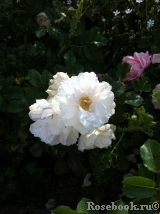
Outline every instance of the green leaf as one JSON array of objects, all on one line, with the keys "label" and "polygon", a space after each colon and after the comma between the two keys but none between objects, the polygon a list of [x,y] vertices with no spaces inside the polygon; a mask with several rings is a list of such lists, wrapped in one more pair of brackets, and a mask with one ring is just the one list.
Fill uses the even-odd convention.
[{"label": "green leaf", "polygon": [[31,154],[36,157],[40,157],[42,155],[43,151],[43,147],[38,143],[36,143],[36,144],[30,147]]},{"label": "green leaf", "polygon": [[129,71],[130,71],[130,67],[131,67],[129,63],[123,62],[125,63],[121,63],[118,67],[117,75],[119,79],[124,79]]},{"label": "green leaf", "polygon": [[154,94],[153,92],[153,97],[155,97],[160,103],[160,90],[156,91]]},{"label": "green leaf", "polygon": [[148,39],[140,39],[139,41],[138,39],[137,46],[138,48],[143,49],[150,47],[151,44],[150,43]]},{"label": "green leaf", "polygon": [[148,77],[142,76],[141,79],[139,79],[135,81],[134,80],[133,86],[134,90],[138,92],[142,92],[142,91],[146,92],[150,92],[151,91],[151,87],[148,83],[147,85],[149,78]]},{"label": "green leaf", "polygon": [[8,54],[7,56],[7,60],[9,64],[14,65],[17,63],[16,55],[12,54]]},{"label": "green leaf", "polygon": [[49,84],[49,80],[53,78],[53,76],[48,70],[44,70],[41,76],[42,85],[46,90],[48,88]]},{"label": "green leaf", "polygon": [[124,93],[126,89],[126,87],[124,83],[117,81],[115,82],[113,82],[112,85],[112,90],[115,95],[115,97],[119,96],[119,95]]},{"label": "green leaf", "polygon": [[103,36],[99,34],[100,35],[96,35],[94,38],[94,39],[93,43],[99,47],[107,45],[107,39],[103,37]]},{"label": "green leaf", "polygon": [[8,167],[10,168],[7,168],[6,172],[5,170],[5,175],[9,178],[11,179],[11,177],[12,179],[15,173],[15,169],[12,167]]},{"label": "green leaf", "polygon": [[21,102],[17,100],[16,101],[12,101],[8,104],[7,109],[10,113],[17,113],[22,111],[26,109],[28,107],[26,106]]},{"label": "green leaf", "polygon": [[[121,200],[116,201],[114,203],[114,205],[113,205],[111,205],[111,210],[108,211],[108,214],[128,214],[128,210],[126,209],[121,209],[123,210],[117,209],[115,209],[115,207],[112,208],[112,206],[116,205],[115,206],[118,208],[118,206],[123,207],[125,208],[125,203]],[[128,204],[127,207],[126,208],[128,208]]]},{"label": "green leaf", "polygon": [[140,176],[148,178],[154,180],[155,178],[155,174],[147,169],[144,165],[143,163],[139,164],[138,165],[138,171]]},{"label": "green leaf", "polygon": [[68,68],[67,68],[64,66],[59,65],[55,65],[54,68],[54,73],[61,72],[67,73],[69,71]]},{"label": "green leaf", "polygon": [[40,38],[46,34],[47,30],[46,26],[43,26],[39,28],[35,33],[38,38]]},{"label": "green leaf", "polygon": [[8,91],[7,97],[8,96],[10,98],[17,99],[22,97],[23,95],[23,91],[20,87],[16,86],[14,86],[10,87],[10,89]]},{"label": "green leaf", "polygon": [[72,51],[68,51],[64,56],[65,62],[66,67],[71,71],[75,65],[76,63],[76,59]]},{"label": "green leaf", "polygon": [[83,47],[83,51],[85,56],[88,60],[92,60],[92,57],[89,51],[89,50],[88,46],[84,45]]},{"label": "green leaf", "polygon": [[144,177],[139,176],[135,176],[133,177],[129,177],[124,179],[123,182],[123,188],[122,188],[125,195],[130,198],[135,198],[133,197],[142,198],[146,198],[151,197],[155,194],[157,193],[156,183],[152,180]]},{"label": "green leaf", "polygon": [[144,165],[151,171],[157,173],[160,171],[160,162],[159,158],[160,154],[160,145],[157,141],[149,139],[145,142],[145,144],[140,147],[140,153],[143,160]]},{"label": "green leaf", "polygon": [[[88,210],[88,206],[90,206],[87,204],[91,203],[89,204],[93,206],[94,206],[94,204],[91,200],[86,198],[82,198],[80,202],[78,203],[77,208],[78,209],[76,209],[78,213],[82,212],[86,214],[98,214],[100,213],[96,210]],[[87,203],[88,201],[89,203]]]},{"label": "green leaf", "polygon": [[9,76],[11,77],[6,78],[3,82],[1,90],[2,93],[6,93],[6,92],[10,87],[10,85],[11,87],[14,81],[14,77],[13,76]]},{"label": "green leaf", "polygon": [[99,183],[104,182],[106,182],[112,175],[113,169],[111,168],[107,168],[106,166],[106,168],[102,165],[101,165],[102,163],[99,164],[98,162],[93,168],[93,176]]},{"label": "green leaf", "polygon": [[35,169],[34,169],[36,165],[36,162],[32,162],[34,163],[28,164],[25,165],[25,170],[29,173],[27,174],[31,174],[29,175],[33,174]]},{"label": "green leaf", "polygon": [[78,75],[80,73],[84,72],[84,67],[82,65],[78,64],[76,64],[73,69],[73,71],[74,75]]},{"label": "green leaf", "polygon": [[70,207],[66,206],[60,206],[58,207],[54,210],[51,211],[51,214],[86,214],[81,212],[82,213],[80,213],[76,211],[71,209]]},{"label": "green leaf", "polygon": [[125,99],[124,103],[127,104],[137,107],[141,105],[142,105],[143,101],[143,99],[137,94],[135,93],[137,92],[132,91],[130,92],[126,92],[124,95],[124,99]]},{"label": "green leaf", "polygon": [[159,46],[160,44],[160,31],[159,31],[155,33],[154,36],[154,42],[156,46]]},{"label": "green leaf", "polygon": [[5,129],[4,128],[4,122],[1,118],[0,121],[0,137],[2,135]]},{"label": "green leaf", "polygon": [[54,20],[55,18],[55,14],[54,10],[50,7],[46,7],[44,10],[45,14],[50,18],[48,19]]},{"label": "green leaf", "polygon": [[29,77],[29,81],[32,85],[37,87],[41,87],[42,83],[41,81],[41,77],[40,73],[33,69],[29,70],[29,74],[28,72]]}]

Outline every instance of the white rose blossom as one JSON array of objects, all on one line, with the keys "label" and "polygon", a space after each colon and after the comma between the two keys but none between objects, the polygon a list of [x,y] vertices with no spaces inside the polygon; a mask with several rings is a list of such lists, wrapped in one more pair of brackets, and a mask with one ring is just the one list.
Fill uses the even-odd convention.
[{"label": "white rose blossom", "polygon": [[38,137],[44,142],[47,144],[54,145],[60,143],[64,145],[68,145],[68,146],[73,144],[76,143],[78,136],[78,132],[72,127],[66,127],[62,119],[61,114],[59,107],[59,104],[53,99],[55,98],[51,98],[47,101],[43,99],[41,100],[36,100],[35,104],[30,106],[30,110],[29,115],[32,120],[36,121],[35,123],[31,124],[30,128],[30,132],[36,137]]},{"label": "white rose blossom", "polygon": [[86,73],[81,73],[77,76],[74,76],[61,82],[57,94],[55,98],[59,103],[60,108],[62,117],[66,126],[72,126],[78,131],[82,134],[86,134],[94,129],[99,127],[105,123],[107,123],[109,119],[115,112],[114,94],[111,90],[111,85],[105,82],[99,82],[97,78],[95,73],[91,72],[92,73],[84,72]]},{"label": "white rose blossom", "polygon": [[30,106],[30,110],[29,115],[32,120],[35,121],[30,127],[30,131],[35,137],[39,137],[44,143],[51,145],[55,145],[60,143],[68,146],[76,143],[79,136],[79,132],[84,135],[79,138],[78,147],[79,151],[84,151],[84,149],[103,148],[107,148],[111,144],[111,140],[115,138],[114,133],[116,126],[108,124],[104,125],[115,112],[114,94],[111,90],[111,85],[105,82],[99,82],[95,73],[91,72],[92,73],[85,72],[73,77],[69,78],[67,74],[62,72],[60,72],[54,75],[52,80],[50,80],[50,85],[47,91],[49,95],[47,99],[36,100],[36,103]]},{"label": "white rose blossom", "polygon": [[50,25],[50,21],[51,21],[44,12],[42,12],[38,14],[36,18],[36,20],[38,24],[38,25],[43,26],[49,26]]},{"label": "white rose blossom", "polygon": [[66,79],[69,79],[69,77],[66,73],[62,72],[58,72],[57,74],[52,77],[54,78],[50,80],[49,87],[46,92],[48,93],[49,97],[49,98],[55,96],[57,93],[57,91],[59,87],[61,82]]},{"label": "white rose blossom", "polygon": [[115,126],[111,124],[108,124],[104,125],[86,135],[81,135],[79,139],[78,146],[78,150],[82,151],[82,153],[85,149],[88,150],[96,148],[107,148],[111,145],[112,141],[112,139],[114,140],[116,139],[114,133],[115,129],[116,131],[116,126]]}]

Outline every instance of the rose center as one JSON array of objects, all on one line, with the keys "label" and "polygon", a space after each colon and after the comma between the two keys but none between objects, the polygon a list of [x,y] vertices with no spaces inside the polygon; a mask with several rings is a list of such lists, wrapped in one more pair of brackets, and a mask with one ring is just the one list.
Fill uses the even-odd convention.
[{"label": "rose center", "polygon": [[79,105],[86,111],[88,111],[91,104],[92,104],[92,100],[87,96],[89,95],[84,95],[80,97],[79,101]]}]

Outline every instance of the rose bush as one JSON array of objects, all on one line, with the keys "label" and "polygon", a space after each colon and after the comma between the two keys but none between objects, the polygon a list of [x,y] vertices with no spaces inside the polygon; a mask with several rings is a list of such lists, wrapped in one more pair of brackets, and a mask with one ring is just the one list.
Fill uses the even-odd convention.
[{"label": "rose bush", "polygon": [[[160,48],[159,3],[153,0],[149,1],[107,1],[99,0],[62,1],[58,0],[54,1],[41,0],[37,1],[17,1],[7,0],[0,3],[0,88],[0,191],[0,201],[4,204],[10,205],[44,207],[47,200],[54,202],[54,206],[65,205],[74,208],[81,197],[91,198],[96,204],[107,204],[122,196],[121,187],[123,176],[129,173],[133,175],[137,173],[137,164],[142,164],[139,154],[135,154],[148,138],[160,142],[159,107],[160,98],[158,86],[160,82],[160,71],[159,58]],[[87,174],[91,175],[89,185],[82,184],[88,179]],[[130,162],[127,155],[134,157],[134,161]]]}]

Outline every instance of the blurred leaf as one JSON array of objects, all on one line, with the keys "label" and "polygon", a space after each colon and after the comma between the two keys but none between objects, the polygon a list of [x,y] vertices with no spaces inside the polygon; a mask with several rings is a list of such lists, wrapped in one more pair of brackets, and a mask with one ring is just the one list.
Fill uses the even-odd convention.
[{"label": "blurred leaf", "polygon": [[11,76],[7,78],[3,81],[1,91],[2,93],[6,93],[6,92],[10,87],[10,85],[11,87],[14,81],[14,77],[12,76]]},{"label": "blurred leaf", "polygon": [[89,50],[88,46],[84,45],[83,47],[83,51],[85,56],[88,60],[92,60],[92,57],[89,51]]},{"label": "blurred leaf", "polygon": [[155,180],[155,174],[147,169],[144,165],[143,163],[139,164],[138,165],[138,171],[140,176],[145,177],[150,179]]},{"label": "blurred leaf", "polygon": [[92,214],[98,214],[100,213],[96,210],[89,210],[88,208],[89,206],[87,202],[91,202],[93,207],[94,207],[94,203],[89,199],[85,198],[82,198],[80,202],[78,203],[76,211],[79,213]]},{"label": "blurred leaf", "polygon": [[113,82],[112,85],[112,90],[115,95],[115,97],[119,96],[119,95],[124,93],[126,89],[126,87],[124,83],[117,81],[115,82]]},{"label": "blurred leaf", "polygon": [[15,101],[11,101],[7,106],[7,110],[11,113],[17,113],[22,111],[26,109],[28,107],[26,106],[21,102],[17,100]]},{"label": "blurred leaf", "polygon": [[152,196],[157,193],[157,189],[156,184],[153,180],[143,177],[139,176],[135,176],[133,177],[129,177],[124,179],[123,182],[123,187],[122,189],[125,195],[130,198],[135,198],[133,197],[142,198],[147,198]]},{"label": "blurred leaf", "polygon": [[41,77],[40,73],[33,69],[29,70],[29,74],[28,72],[29,78],[29,82],[33,85],[37,87],[41,87],[42,83],[41,81]]},{"label": "blurred leaf", "polygon": [[143,160],[144,165],[151,171],[157,173],[160,171],[160,163],[159,159],[160,151],[160,145],[157,141],[149,139],[140,147],[140,153]]},{"label": "blurred leaf", "polygon": [[106,45],[107,45],[107,39],[103,37],[103,36],[99,34],[100,35],[96,35],[94,38],[94,39],[93,43],[99,47]]},{"label": "blurred leaf", "polygon": [[160,101],[160,90],[157,91],[153,93],[153,97],[155,97],[158,101],[159,103]]},{"label": "blurred leaf", "polygon": [[117,75],[119,79],[124,79],[129,71],[130,71],[130,67],[131,67],[129,63],[123,62],[125,63],[121,63],[118,67]]},{"label": "blurred leaf", "polygon": [[30,147],[31,154],[36,157],[40,157],[42,155],[43,151],[43,147],[38,143],[34,144],[34,145]]},{"label": "blurred leaf", "polygon": [[49,80],[53,78],[53,76],[48,70],[44,70],[41,76],[42,85],[45,89],[46,90],[49,86]]},{"label": "blurred leaf", "polygon": [[5,175],[11,179],[11,177],[12,179],[15,173],[15,169],[12,167],[8,167],[10,168],[7,168],[6,172],[5,170]]},{"label": "blurred leaf", "polygon": [[47,27],[45,26],[43,26],[39,28],[38,29],[35,33],[38,38],[40,38],[45,35],[47,31]]},{"label": "blurred leaf", "polygon": [[36,162],[34,162],[30,164],[26,164],[25,167],[25,168],[28,173],[29,174],[31,174],[29,175],[33,174],[35,169],[34,169],[36,165]]},{"label": "blurred leaf", "polygon": [[16,86],[12,86],[8,91],[7,96],[10,98],[17,99],[22,97],[23,95],[23,91],[20,87]]},{"label": "blurred leaf", "polygon": [[50,7],[46,7],[44,10],[45,14],[47,15],[49,19],[54,20],[55,18],[55,14],[54,10]]},{"label": "blurred leaf", "polygon": [[148,39],[139,39],[137,43],[137,47],[141,49],[144,49],[150,47],[151,44],[150,43]]},{"label": "blurred leaf", "polygon": [[73,67],[73,71],[74,75],[78,75],[80,73],[84,72],[84,67],[82,65],[78,64],[77,64]]},{"label": "blurred leaf", "polygon": [[144,100],[140,97],[142,96],[140,96],[133,91],[129,92],[126,92],[124,95],[125,99],[124,103],[127,104],[137,107],[141,105],[142,105],[143,101]]},{"label": "blurred leaf", "polygon": [[68,51],[64,56],[66,68],[67,67],[71,72],[76,63],[76,59],[72,51]]},{"label": "blurred leaf", "polygon": [[60,206],[56,208],[56,209],[51,211],[51,214],[86,214],[81,212],[82,213],[80,213],[71,209],[70,207],[64,206]]},{"label": "blurred leaf", "polygon": [[146,92],[150,92],[151,91],[151,87],[150,84],[147,84],[149,80],[149,78],[145,76],[142,76],[141,78],[135,81],[134,80],[133,87],[136,92],[142,92],[142,91]]}]

